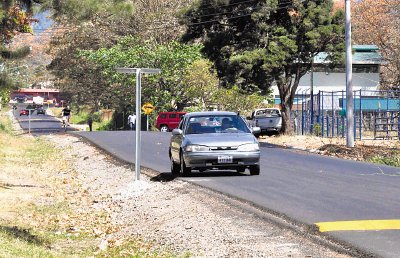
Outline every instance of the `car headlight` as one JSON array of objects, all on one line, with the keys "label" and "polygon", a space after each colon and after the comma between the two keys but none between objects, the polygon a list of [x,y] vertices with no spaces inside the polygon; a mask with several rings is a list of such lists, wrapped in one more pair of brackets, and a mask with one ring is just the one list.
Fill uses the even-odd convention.
[{"label": "car headlight", "polygon": [[210,148],[208,146],[198,145],[188,145],[188,147],[187,145],[185,149],[186,151],[187,152],[203,152],[210,151]]},{"label": "car headlight", "polygon": [[244,151],[242,152],[249,151],[259,151],[259,144],[255,143],[250,143],[252,144],[245,144],[238,146],[237,152],[238,151]]}]

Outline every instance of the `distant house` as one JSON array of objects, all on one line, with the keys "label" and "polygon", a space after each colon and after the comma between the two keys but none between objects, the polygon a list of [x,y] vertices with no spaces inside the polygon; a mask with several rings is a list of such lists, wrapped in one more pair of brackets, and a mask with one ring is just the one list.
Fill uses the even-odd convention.
[{"label": "distant house", "polygon": [[[296,92],[296,97],[303,96],[309,96],[311,87],[313,87],[314,94],[318,94],[320,91],[329,92],[346,91],[346,75],[344,66],[329,68],[329,63],[326,59],[327,57],[327,53],[319,53],[314,59],[313,71],[311,71],[302,77],[300,81],[299,86]],[[380,67],[383,62],[383,58],[379,53],[379,48],[374,45],[353,45],[352,65],[353,69],[353,76],[352,82],[354,91],[362,89],[367,96],[369,91],[371,91],[371,96],[373,91],[379,90],[380,80]],[[272,89],[276,104],[280,104],[279,92],[277,87],[273,85]],[[313,78],[311,81],[311,74]]]},{"label": "distant house", "polygon": [[10,97],[11,101],[17,98],[27,100],[28,102],[33,101],[33,97],[43,97],[45,101],[49,100],[55,102],[59,99],[59,95],[60,93],[58,89],[21,89],[11,92]]}]

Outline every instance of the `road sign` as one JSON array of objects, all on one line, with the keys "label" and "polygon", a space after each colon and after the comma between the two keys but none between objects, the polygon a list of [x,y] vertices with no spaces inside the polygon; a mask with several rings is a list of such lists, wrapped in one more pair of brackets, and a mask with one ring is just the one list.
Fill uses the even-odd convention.
[{"label": "road sign", "polygon": [[146,115],[148,115],[154,110],[154,106],[150,103],[149,102],[145,103],[142,107],[143,112],[144,111]]}]

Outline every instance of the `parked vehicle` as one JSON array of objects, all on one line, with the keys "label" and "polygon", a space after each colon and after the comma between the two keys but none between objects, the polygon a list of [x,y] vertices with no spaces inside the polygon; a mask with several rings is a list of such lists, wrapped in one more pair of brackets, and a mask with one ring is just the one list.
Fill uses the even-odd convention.
[{"label": "parked vehicle", "polygon": [[29,111],[26,109],[24,109],[20,111],[20,116],[25,115],[29,115]]},{"label": "parked vehicle", "polygon": [[162,132],[167,132],[177,128],[181,119],[186,113],[187,112],[160,112],[158,115],[156,122],[156,128],[160,130]]},{"label": "parked vehicle", "polygon": [[261,109],[257,109],[253,111],[251,117],[247,119],[251,120],[251,125],[253,126],[260,127],[261,131],[259,135],[255,135],[257,136],[262,135],[269,135],[276,134],[280,133],[282,126],[282,116],[280,110],[277,108],[265,108]]},{"label": "parked vehicle", "polygon": [[37,115],[41,114],[45,115],[46,113],[45,109],[44,109],[41,107],[40,107],[36,109]]},{"label": "parked vehicle", "polygon": [[23,95],[19,95],[15,97],[14,100],[19,103],[23,103],[27,101],[27,97]]},{"label": "parked vehicle", "polygon": [[209,169],[235,170],[238,172],[244,172],[247,167],[250,171],[250,175],[259,175],[260,171],[260,156],[259,143],[252,133],[259,133],[260,129],[256,127],[249,128],[243,118],[233,112],[216,111],[212,112],[199,112],[189,113],[185,115],[180,123],[178,128],[173,130],[170,142],[169,153],[172,173],[177,174],[189,175],[192,170],[204,171]]}]

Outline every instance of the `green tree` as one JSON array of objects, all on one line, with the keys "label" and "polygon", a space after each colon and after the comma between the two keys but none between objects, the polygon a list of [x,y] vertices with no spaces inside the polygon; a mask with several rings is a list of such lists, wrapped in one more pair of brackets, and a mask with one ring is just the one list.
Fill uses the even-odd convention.
[{"label": "green tree", "polygon": [[186,92],[184,78],[187,73],[188,67],[195,61],[201,59],[201,55],[200,50],[202,46],[198,44],[190,45],[183,44],[173,41],[162,44],[157,44],[156,42],[142,41],[139,38],[127,37],[116,45],[110,48],[103,48],[96,50],[81,52],[81,57],[85,57],[89,61],[101,67],[101,74],[112,88],[108,91],[120,98],[117,104],[125,106],[134,102],[135,90],[135,78],[131,75],[118,74],[115,69],[117,67],[148,67],[159,68],[162,70],[162,74],[142,78],[143,87],[142,92],[144,101],[148,101],[161,110],[181,110],[188,105],[189,99]]},{"label": "green tree", "polygon": [[10,90],[17,87],[16,83],[8,75],[5,63],[8,60],[21,58],[27,56],[30,52],[30,48],[26,46],[13,51],[9,50],[7,46],[17,33],[28,33],[32,32],[31,23],[36,20],[31,19],[31,8],[33,3],[39,1],[27,0],[22,0],[18,1],[12,0],[5,0],[0,3],[0,64],[2,68],[0,71],[0,94],[3,100],[7,99]]},{"label": "green tree", "polygon": [[185,75],[183,80],[185,84],[186,92],[187,97],[193,101],[195,106],[198,105],[201,110],[205,111],[209,106],[213,104],[214,97],[218,91],[218,78],[212,70],[210,61],[205,59],[200,59],[195,61],[188,67]]},{"label": "green tree", "polygon": [[230,111],[243,113],[247,113],[256,108],[260,107],[265,106],[264,102],[266,97],[261,95],[257,93],[250,94],[242,91],[238,86],[234,86],[230,89],[221,88],[214,96],[214,102],[219,104],[218,105],[221,109]]},{"label": "green tree", "polygon": [[331,0],[311,0],[307,1],[293,0],[273,0],[269,1],[261,0],[250,1],[230,0],[223,1],[217,0],[200,0],[186,12],[183,21],[188,27],[187,31],[182,40],[186,42],[202,39],[204,46],[204,52],[214,63],[224,86],[237,85],[240,89],[250,93],[255,92],[266,94],[274,81],[279,89],[283,119],[282,129],[285,134],[291,131],[291,126],[289,118],[297,87],[301,78],[310,69],[314,56],[321,52],[328,52],[332,61],[337,62],[343,54],[343,13],[339,11],[332,13],[333,4]]}]

